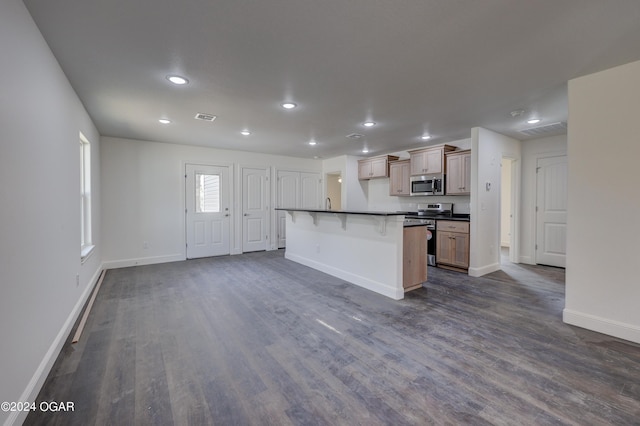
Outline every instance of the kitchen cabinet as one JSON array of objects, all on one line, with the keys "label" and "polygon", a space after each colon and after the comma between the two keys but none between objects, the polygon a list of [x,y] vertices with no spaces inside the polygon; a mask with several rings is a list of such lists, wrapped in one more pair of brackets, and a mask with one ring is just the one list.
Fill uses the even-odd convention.
[{"label": "kitchen cabinet", "polygon": [[368,180],[374,178],[385,177],[389,177],[389,162],[397,159],[400,157],[388,155],[381,156],[373,157],[358,161],[358,180]]},{"label": "kitchen cabinet", "polygon": [[410,175],[410,160],[390,161],[389,170],[390,179],[389,182],[389,195],[394,196],[410,196],[410,183],[409,179]]},{"label": "kitchen cabinet", "polygon": [[423,282],[427,281],[427,226],[414,226],[412,227],[405,227],[403,231],[403,285],[405,292],[416,289],[421,287]]},{"label": "kitchen cabinet", "polygon": [[471,150],[463,150],[461,151],[455,151],[446,153],[446,168],[447,172],[446,179],[446,195],[469,195],[471,186]]},{"label": "kitchen cabinet", "polygon": [[410,157],[410,165],[411,175],[437,174],[446,173],[444,158],[445,153],[455,150],[455,147],[448,145],[443,145],[439,146],[409,151]]},{"label": "kitchen cabinet", "polygon": [[447,221],[438,220],[436,224],[436,265],[459,270],[467,270],[469,266],[469,222]]}]

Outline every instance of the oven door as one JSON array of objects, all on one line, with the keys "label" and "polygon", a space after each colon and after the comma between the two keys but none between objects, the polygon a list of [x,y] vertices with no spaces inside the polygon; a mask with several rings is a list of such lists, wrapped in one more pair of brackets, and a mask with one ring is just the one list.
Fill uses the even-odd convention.
[{"label": "oven door", "polygon": [[427,264],[431,266],[436,266],[436,230],[434,225],[427,225],[427,229],[431,234],[431,238],[427,238]]}]

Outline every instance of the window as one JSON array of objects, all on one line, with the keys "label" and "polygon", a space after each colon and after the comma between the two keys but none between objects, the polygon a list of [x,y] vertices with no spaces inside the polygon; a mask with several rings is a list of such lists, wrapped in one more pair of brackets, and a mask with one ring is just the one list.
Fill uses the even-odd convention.
[{"label": "window", "polygon": [[195,191],[196,213],[216,213],[220,212],[220,175],[211,174],[195,173]]},{"label": "window", "polygon": [[80,202],[81,223],[80,227],[81,233],[81,261],[84,262],[94,248],[92,244],[91,221],[91,167],[90,144],[84,135],[80,133]]}]

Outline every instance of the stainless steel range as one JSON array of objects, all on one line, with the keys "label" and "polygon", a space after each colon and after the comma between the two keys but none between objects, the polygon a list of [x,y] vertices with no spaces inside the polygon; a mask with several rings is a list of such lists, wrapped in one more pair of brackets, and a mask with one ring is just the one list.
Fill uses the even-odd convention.
[{"label": "stainless steel range", "polygon": [[428,204],[418,204],[418,212],[409,212],[405,215],[404,226],[426,226],[430,233],[427,242],[427,264],[435,267],[436,263],[435,254],[436,256],[436,219],[445,219],[452,216],[453,203],[432,203]]}]

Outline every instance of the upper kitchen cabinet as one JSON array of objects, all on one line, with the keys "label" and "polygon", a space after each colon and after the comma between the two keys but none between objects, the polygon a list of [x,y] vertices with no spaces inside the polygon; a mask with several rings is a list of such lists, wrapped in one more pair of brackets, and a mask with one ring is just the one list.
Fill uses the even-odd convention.
[{"label": "upper kitchen cabinet", "polygon": [[383,155],[369,158],[358,161],[358,180],[368,180],[374,178],[385,177],[389,177],[389,162],[397,159],[400,157],[388,155]]},{"label": "upper kitchen cabinet", "polygon": [[459,151],[450,152],[446,154],[446,168],[447,172],[446,181],[446,195],[469,195],[471,186],[471,150],[463,150]]},{"label": "upper kitchen cabinet", "polygon": [[410,196],[410,160],[391,161],[389,166],[390,170],[389,172],[390,176],[389,185],[389,195],[394,196]]},{"label": "upper kitchen cabinet", "polygon": [[411,175],[436,174],[446,173],[444,156],[446,152],[452,151],[456,149],[455,147],[448,145],[443,145],[439,146],[409,151],[410,157]]}]

